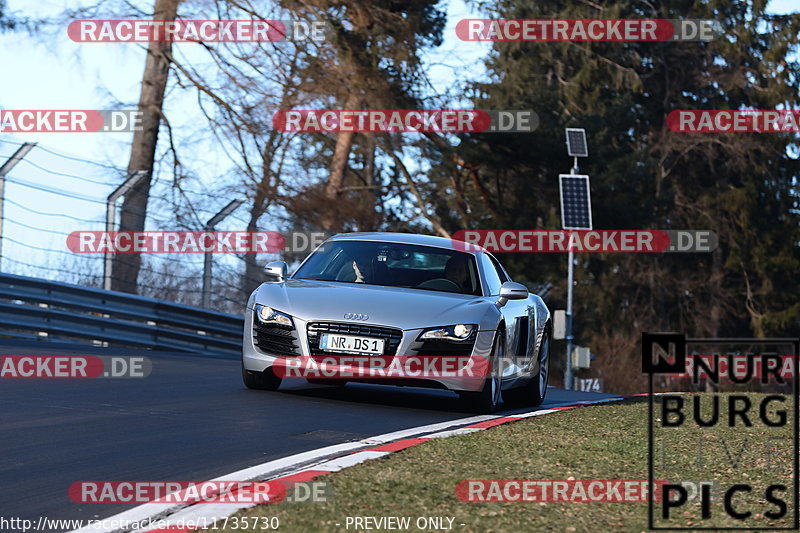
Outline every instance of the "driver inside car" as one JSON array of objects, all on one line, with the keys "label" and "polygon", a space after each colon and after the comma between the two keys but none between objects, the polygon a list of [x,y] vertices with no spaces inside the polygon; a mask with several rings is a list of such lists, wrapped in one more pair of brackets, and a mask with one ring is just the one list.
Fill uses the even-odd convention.
[{"label": "driver inside car", "polygon": [[371,259],[367,264],[360,260],[353,261],[353,269],[355,273],[355,283],[387,284],[392,282],[392,276],[384,260],[379,257]]},{"label": "driver inside car", "polygon": [[369,279],[370,273],[369,263],[362,260],[360,261],[357,259],[352,262],[352,266],[355,274],[355,278],[354,282],[359,283],[365,283]]},{"label": "driver inside car", "polygon": [[464,257],[459,255],[449,258],[445,266],[444,273],[445,278],[458,285],[459,289],[465,292],[470,292],[468,285],[469,276],[466,261]]},{"label": "driver inside car", "polygon": [[352,260],[351,264],[352,268],[352,272],[346,273],[344,281],[349,281],[357,283],[374,283],[374,274],[372,266],[372,255],[362,250],[352,250],[347,254]]}]

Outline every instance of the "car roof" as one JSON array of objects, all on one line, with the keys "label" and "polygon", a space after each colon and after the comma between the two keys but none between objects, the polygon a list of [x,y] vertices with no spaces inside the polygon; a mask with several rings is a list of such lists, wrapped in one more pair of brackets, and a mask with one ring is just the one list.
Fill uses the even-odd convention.
[{"label": "car roof", "polygon": [[[392,232],[354,232],[350,233],[339,233],[330,238],[329,241],[356,240],[393,243],[414,244],[435,247],[444,249],[461,251],[469,253],[484,252],[486,251],[478,245],[470,245],[453,239],[432,235]],[[454,245],[457,241],[461,245]]]}]

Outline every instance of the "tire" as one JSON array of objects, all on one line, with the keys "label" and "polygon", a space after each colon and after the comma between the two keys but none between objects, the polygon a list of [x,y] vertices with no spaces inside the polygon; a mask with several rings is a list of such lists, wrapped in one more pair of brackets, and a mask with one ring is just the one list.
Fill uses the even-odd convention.
[{"label": "tire", "polygon": [[307,382],[311,384],[321,385],[336,386],[341,387],[347,385],[347,379],[335,378],[322,379],[316,378],[306,378]]},{"label": "tire", "polygon": [[505,334],[504,330],[500,329],[496,333],[490,361],[491,373],[484,382],[483,388],[477,392],[459,392],[463,404],[469,411],[481,414],[491,414],[496,410],[500,402],[501,394],[501,387],[499,369],[497,366],[504,356],[505,342]]},{"label": "tire", "polygon": [[282,379],[274,374],[270,368],[260,373],[247,370],[242,366],[242,377],[245,386],[250,389],[261,390],[269,390],[274,391],[278,389],[281,383]]},{"label": "tire", "polygon": [[541,405],[545,398],[547,390],[547,384],[549,377],[550,353],[550,333],[545,329],[541,343],[539,354],[539,370],[526,385],[513,389],[504,392],[504,397],[508,400],[516,404],[535,407]]}]

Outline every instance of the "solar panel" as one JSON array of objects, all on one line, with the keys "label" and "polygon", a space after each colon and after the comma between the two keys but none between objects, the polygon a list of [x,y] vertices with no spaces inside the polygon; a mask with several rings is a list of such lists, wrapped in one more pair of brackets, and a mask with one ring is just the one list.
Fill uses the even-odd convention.
[{"label": "solar panel", "polygon": [[577,175],[559,174],[561,207],[562,228],[566,230],[592,230],[592,225],[591,202],[589,180],[589,175]]},{"label": "solar panel", "polygon": [[585,130],[581,128],[566,128],[566,137],[567,141],[568,155],[572,157],[588,157],[588,146],[586,140]]}]

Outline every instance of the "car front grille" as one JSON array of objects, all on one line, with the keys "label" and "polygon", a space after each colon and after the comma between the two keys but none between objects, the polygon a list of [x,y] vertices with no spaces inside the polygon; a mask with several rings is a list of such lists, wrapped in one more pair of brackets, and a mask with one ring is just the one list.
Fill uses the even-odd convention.
[{"label": "car front grille", "polygon": [[394,356],[396,353],[402,339],[402,330],[397,328],[369,325],[364,324],[329,322],[316,322],[307,324],[307,331],[309,350],[313,358],[330,356],[336,353],[320,350],[319,345],[322,333],[331,333],[372,337],[384,339],[385,343],[384,356]]},{"label": "car front grille", "polygon": [[295,328],[291,326],[272,324],[267,325],[258,322],[258,318],[254,318],[253,337],[255,346],[261,350],[268,353],[278,355],[288,355],[295,356],[300,355]]}]

